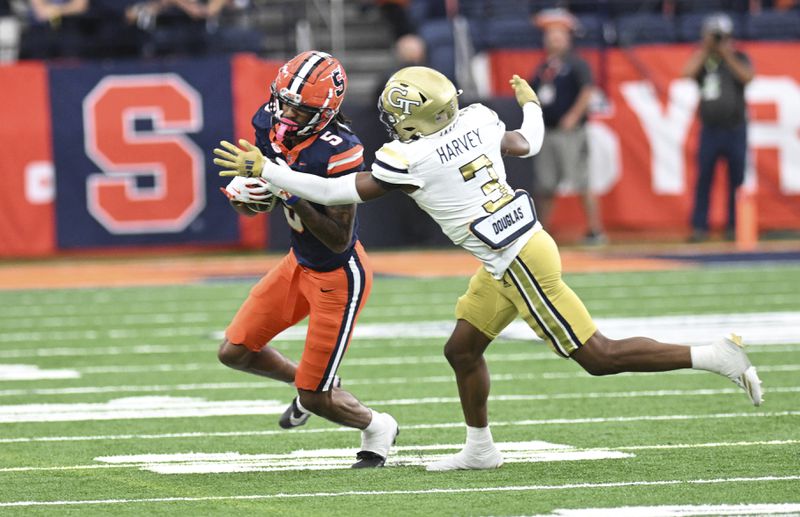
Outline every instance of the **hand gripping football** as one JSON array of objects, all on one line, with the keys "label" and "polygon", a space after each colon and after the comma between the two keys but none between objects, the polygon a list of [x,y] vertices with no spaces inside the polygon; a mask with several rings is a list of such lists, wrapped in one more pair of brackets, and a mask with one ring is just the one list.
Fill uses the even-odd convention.
[{"label": "hand gripping football", "polygon": [[230,200],[241,203],[246,204],[255,211],[264,212],[268,212],[272,210],[278,202],[278,198],[273,194],[269,187],[269,183],[264,178],[247,178],[238,176],[233,178],[227,186],[222,191]]}]

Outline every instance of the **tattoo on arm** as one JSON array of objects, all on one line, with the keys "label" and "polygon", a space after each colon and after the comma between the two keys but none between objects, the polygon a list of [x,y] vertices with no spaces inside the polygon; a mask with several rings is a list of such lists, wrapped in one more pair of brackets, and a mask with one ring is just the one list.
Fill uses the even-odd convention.
[{"label": "tattoo on arm", "polygon": [[323,211],[319,211],[306,200],[302,200],[292,206],[292,208],[300,218],[304,227],[334,252],[340,253],[346,250],[351,241],[356,211],[356,205],[347,205],[324,207]]}]

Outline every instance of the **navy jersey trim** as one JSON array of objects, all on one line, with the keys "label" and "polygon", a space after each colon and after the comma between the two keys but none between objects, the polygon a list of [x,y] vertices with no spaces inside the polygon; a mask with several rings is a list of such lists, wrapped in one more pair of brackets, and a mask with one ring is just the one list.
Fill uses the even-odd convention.
[{"label": "navy jersey trim", "polygon": [[315,391],[329,391],[333,385],[338,368],[342,361],[345,352],[352,335],[355,319],[362,301],[365,290],[366,275],[358,257],[358,253],[354,253],[349,261],[343,268],[347,276],[348,286],[348,303],[339,330],[335,347],[322,379]]},{"label": "navy jersey trim", "polygon": [[407,174],[409,169],[404,169],[395,167],[388,164],[378,159],[375,159],[374,164],[375,164],[389,171],[398,173],[403,174]]}]

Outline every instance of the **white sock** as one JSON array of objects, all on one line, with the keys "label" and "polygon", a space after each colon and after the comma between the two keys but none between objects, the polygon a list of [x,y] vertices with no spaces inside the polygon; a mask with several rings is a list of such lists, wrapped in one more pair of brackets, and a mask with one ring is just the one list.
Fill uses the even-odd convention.
[{"label": "white sock", "polygon": [[375,432],[381,428],[383,424],[382,420],[380,417],[380,413],[374,411],[374,410],[370,409],[371,415],[371,420],[367,427],[362,430],[369,433]]},{"label": "white sock", "polygon": [[482,450],[493,448],[494,445],[492,435],[489,427],[475,427],[467,426],[467,436],[465,449]]},{"label": "white sock", "polygon": [[295,404],[297,408],[301,413],[306,414],[310,413],[310,411],[303,407],[300,401],[300,397],[298,395],[295,399]]},{"label": "white sock", "polygon": [[718,371],[716,356],[716,348],[712,345],[704,345],[700,346],[691,346],[690,351],[692,364],[692,368],[695,369],[705,370],[714,372]]}]

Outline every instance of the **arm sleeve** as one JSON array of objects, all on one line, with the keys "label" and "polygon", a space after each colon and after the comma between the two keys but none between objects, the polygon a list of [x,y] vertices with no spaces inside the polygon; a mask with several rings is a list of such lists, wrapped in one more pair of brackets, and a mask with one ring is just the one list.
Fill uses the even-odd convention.
[{"label": "arm sleeve", "polygon": [[355,181],[358,174],[350,174],[335,178],[326,178],[308,174],[298,173],[287,166],[266,159],[262,171],[261,176],[273,185],[309,201],[325,205],[340,205],[358,203],[363,201],[358,193]]},{"label": "arm sleeve", "polygon": [[523,120],[520,128],[516,130],[529,144],[529,152],[523,156],[519,156],[522,158],[530,157],[538,153],[541,149],[545,131],[541,107],[533,102],[527,102],[523,107]]}]

